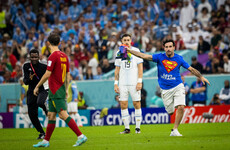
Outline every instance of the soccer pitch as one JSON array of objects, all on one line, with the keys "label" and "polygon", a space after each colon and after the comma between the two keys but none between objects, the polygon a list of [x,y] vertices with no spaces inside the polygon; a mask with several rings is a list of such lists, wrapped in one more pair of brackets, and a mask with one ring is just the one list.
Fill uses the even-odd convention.
[{"label": "soccer pitch", "polygon": [[39,149],[62,150],[76,149],[83,150],[110,150],[114,149],[121,150],[129,150],[166,149],[173,149],[177,150],[180,149],[187,150],[189,149],[194,150],[198,149],[219,150],[230,149],[230,123],[208,123],[204,124],[181,124],[179,130],[184,137],[171,137],[169,136],[171,128],[174,126],[171,124],[141,125],[141,134],[135,134],[135,127],[133,124],[131,127],[131,133],[126,135],[121,135],[118,133],[125,128],[122,126],[98,126],[80,127],[81,131],[88,137],[88,141],[82,145],[78,147],[71,147],[77,139],[74,133],[68,128],[55,128],[53,135],[52,135],[49,148],[33,148],[32,145],[37,143],[40,140],[36,140],[38,133],[33,129],[0,129],[0,150],[24,150]]}]

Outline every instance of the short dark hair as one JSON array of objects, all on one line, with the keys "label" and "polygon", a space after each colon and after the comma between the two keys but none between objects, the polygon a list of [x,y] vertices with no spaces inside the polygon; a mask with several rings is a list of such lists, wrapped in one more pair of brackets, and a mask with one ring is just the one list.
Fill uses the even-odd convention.
[{"label": "short dark hair", "polygon": [[39,51],[36,49],[32,49],[32,51],[31,49],[29,53],[31,56],[31,53],[37,53],[39,56]]},{"label": "short dark hair", "polygon": [[122,35],[121,38],[122,39],[125,37],[130,37],[131,39],[131,35],[127,33],[126,33]]},{"label": "short dark hair", "polygon": [[173,44],[173,46],[175,46],[175,42],[171,39],[167,39],[163,41],[163,45],[164,47],[166,43],[172,42]]},{"label": "short dark hair", "polygon": [[55,32],[51,32],[48,38],[48,40],[51,45],[58,46],[59,42],[60,42],[60,38],[59,34]]}]

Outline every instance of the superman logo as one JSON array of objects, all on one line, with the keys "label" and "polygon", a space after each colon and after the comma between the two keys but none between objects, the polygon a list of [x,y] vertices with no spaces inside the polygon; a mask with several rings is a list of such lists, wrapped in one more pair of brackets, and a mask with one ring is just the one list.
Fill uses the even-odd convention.
[{"label": "superman logo", "polygon": [[165,68],[168,73],[172,71],[172,70],[176,68],[177,64],[178,65],[176,61],[163,60],[162,62]]}]

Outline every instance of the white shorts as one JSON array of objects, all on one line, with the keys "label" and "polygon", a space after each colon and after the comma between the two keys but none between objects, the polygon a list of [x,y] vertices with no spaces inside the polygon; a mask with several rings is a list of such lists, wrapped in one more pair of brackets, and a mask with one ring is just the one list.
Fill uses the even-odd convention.
[{"label": "white shorts", "polygon": [[183,106],[187,105],[185,103],[185,88],[183,84],[184,83],[182,83],[177,86],[171,89],[167,90],[165,90],[161,89],[161,96],[163,100],[164,105],[167,112],[170,114],[174,113],[175,109],[178,105],[185,105]]},{"label": "white shorts", "polygon": [[68,112],[78,112],[78,102],[69,102],[67,108]]},{"label": "white shorts", "polygon": [[28,109],[27,105],[26,105],[21,106],[23,107],[19,106],[19,113],[28,113]]},{"label": "white shorts", "polygon": [[128,101],[129,94],[131,95],[132,101],[140,101],[141,99],[141,90],[137,91],[136,88],[136,86],[119,86],[120,96],[119,101]]}]

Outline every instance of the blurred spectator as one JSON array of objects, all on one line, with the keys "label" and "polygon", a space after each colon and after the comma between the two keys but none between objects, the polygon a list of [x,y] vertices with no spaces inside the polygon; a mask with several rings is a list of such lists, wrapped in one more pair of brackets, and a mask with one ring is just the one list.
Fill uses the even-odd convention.
[{"label": "blurred spectator", "polygon": [[224,34],[222,34],[222,40],[224,43],[229,45],[230,43],[230,27],[226,27],[228,28],[225,28]]},{"label": "blurred spectator", "polygon": [[14,30],[15,32],[15,28],[19,27],[22,31],[27,31],[29,29],[27,25],[25,15],[24,17],[23,10],[20,8],[17,9],[17,14],[14,15],[11,20],[11,24],[14,28]]},{"label": "blurred spectator", "polygon": [[16,15],[16,14],[19,8],[20,9],[21,9],[23,13],[24,11],[24,7],[22,4],[21,5],[19,0],[15,0],[13,5],[11,6],[10,11],[12,16]]},{"label": "blurred spectator", "polygon": [[36,20],[37,22],[36,16],[31,10],[31,9],[30,5],[27,5],[26,8],[26,10],[24,14],[25,16],[26,23],[28,27],[28,29],[31,29],[32,27],[36,27]]},{"label": "blurred spectator", "polygon": [[98,61],[97,62],[96,58],[93,57],[93,53],[92,52],[88,52],[88,53],[89,58],[88,69],[91,69],[92,75],[95,76],[97,75],[97,71]]},{"label": "blurred spectator", "polygon": [[196,38],[195,38],[193,29],[193,25],[191,23],[187,25],[187,30],[188,28],[187,32],[183,32],[182,36],[183,38],[184,43],[186,48],[191,49],[197,49],[197,45],[198,43],[196,42]]},{"label": "blurred spectator", "polygon": [[168,28],[167,27],[164,23],[162,19],[159,19],[158,23],[153,29],[154,33],[155,31],[155,36],[157,40],[161,40],[166,36],[168,32]]},{"label": "blurred spectator", "polygon": [[147,92],[144,88],[144,83],[142,83],[141,96],[141,108],[146,108],[146,102]]},{"label": "blurred spectator", "polygon": [[26,40],[25,41],[26,38],[25,33],[22,31],[21,30],[18,26],[16,29],[16,33],[15,31],[13,35],[13,40],[16,40],[19,45],[23,45],[24,44]]},{"label": "blurred spectator", "polygon": [[79,80],[80,78],[79,74],[79,70],[75,67],[75,64],[72,60],[70,63],[70,70],[69,70],[71,75],[74,81],[75,80]]},{"label": "blurred spectator", "polygon": [[176,50],[182,50],[186,49],[183,39],[181,37],[181,33],[177,32],[176,34],[175,47]]},{"label": "blurred spectator", "polygon": [[92,68],[88,67],[86,68],[86,72],[84,76],[84,80],[93,80],[94,78],[93,74],[92,73]]},{"label": "blurred spectator", "polygon": [[224,73],[230,73],[230,61],[227,55],[225,55],[223,56],[224,66]]},{"label": "blurred spectator", "polygon": [[7,26],[6,21],[6,13],[3,9],[1,4],[0,9],[0,17],[1,15],[0,22],[0,28],[1,30],[5,30]]},{"label": "blurred spectator", "polygon": [[223,64],[218,58],[214,57],[212,61],[212,73],[222,73],[223,71]]},{"label": "blurred spectator", "polygon": [[187,27],[186,29],[188,23],[192,22],[192,20],[195,16],[195,11],[189,0],[184,0],[184,4],[180,12],[180,17],[179,21],[180,19],[180,24],[182,27],[183,32],[187,31]]},{"label": "blurred spectator", "polygon": [[87,107],[88,107],[84,98],[84,93],[80,91],[78,94],[78,109],[87,109]]},{"label": "blurred spectator", "polygon": [[210,16],[211,11],[209,12],[207,8],[208,7],[203,7],[201,11],[201,12],[198,13],[197,18],[198,20],[201,24],[203,29],[207,29],[208,25],[209,26],[211,15]]},{"label": "blurred spectator", "polygon": [[59,19],[60,23],[64,24],[67,23],[68,19],[72,18],[71,17],[71,15],[70,15],[68,6],[66,6],[63,8],[63,12],[62,10],[61,13],[59,17]]},{"label": "blurred spectator", "polygon": [[111,65],[109,63],[108,58],[107,60],[106,58],[102,60],[102,72],[105,73],[106,73],[112,70],[113,69],[115,68]]},{"label": "blurred spectator", "polygon": [[211,50],[215,49],[213,48],[219,45],[218,44],[221,40],[221,35],[219,31],[215,28],[213,28],[212,31],[213,37],[211,39]]},{"label": "blurred spectator", "polygon": [[202,54],[205,53],[210,50],[210,44],[206,41],[203,39],[203,36],[199,36],[198,50],[197,48],[198,52],[198,54]]},{"label": "blurred spectator", "polygon": [[115,95],[115,99],[116,103],[115,105],[112,105],[111,109],[113,109],[120,108],[119,95]]},{"label": "blurred spectator", "polygon": [[201,15],[203,9],[206,8],[207,9],[207,13],[210,13],[212,9],[212,7],[209,2],[208,0],[201,0],[200,4],[199,4],[197,9],[198,15]]},{"label": "blurred spectator", "polygon": [[207,93],[207,84],[204,85],[201,81],[200,78],[197,78],[197,81],[194,81],[191,86],[190,91],[191,95],[192,94],[190,99],[191,99],[193,106],[202,106],[206,105]]},{"label": "blurred spectator", "polygon": [[217,93],[213,95],[213,97],[210,102],[209,105],[221,105],[221,101],[219,97],[219,94]]},{"label": "blurred spectator", "polygon": [[140,33],[139,44],[140,42],[139,47],[139,49],[145,52],[146,50],[147,45],[150,41],[148,37],[147,38],[146,33],[144,29],[141,29]]},{"label": "blurred spectator", "polygon": [[230,104],[230,91],[229,80],[225,80],[224,83],[224,89],[223,87],[220,91],[219,97],[223,102],[225,104]]},{"label": "blurred spectator", "polygon": [[93,80],[98,80],[103,79],[103,75],[102,70],[100,66],[97,66],[97,76],[96,74],[93,78],[95,79]]},{"label": "blurred spectator", "polygon": [[149,1],[150,5],[148,7],[148,12],[149,10],[148,14],[150,14],[150,21],[152,21],[155,25],[157,21],[159,16],[159,8],[156,2],[156,0],[151,0]]},{"label": "blurred spectator", "polygon": [[18,44],[17,41],[13,41],[13,46],[12,44],[11,50],[13,53],[13,54],[16,58],[18,61],[20,58],[21,52],[21,48]]},{"label": "blurred spectator", "polygon": [[192,60],[192,62],[191,66],[196,69],[201,73],[205,72],[203,71],[203,67],[201,63],[198,62],[196,57],[194,55],[191,60]]},{"label": "blurred spectator", "polygon": [[186,106],[189,106],[189,100],[190,88],[188,84],[188,83],[185,82],[185,78],[182,74],[181,77],[181,78],[183,82],[185,89],[185,94]]},{"label": "blurred spectator", "polygon": [[207,61],[206,65],[204,69],[204,72],[207,74],[212,74],[213,73],[212,64],[212,63],[214,56],[213,52],[209,52],[208,55],[208,63]]}]

